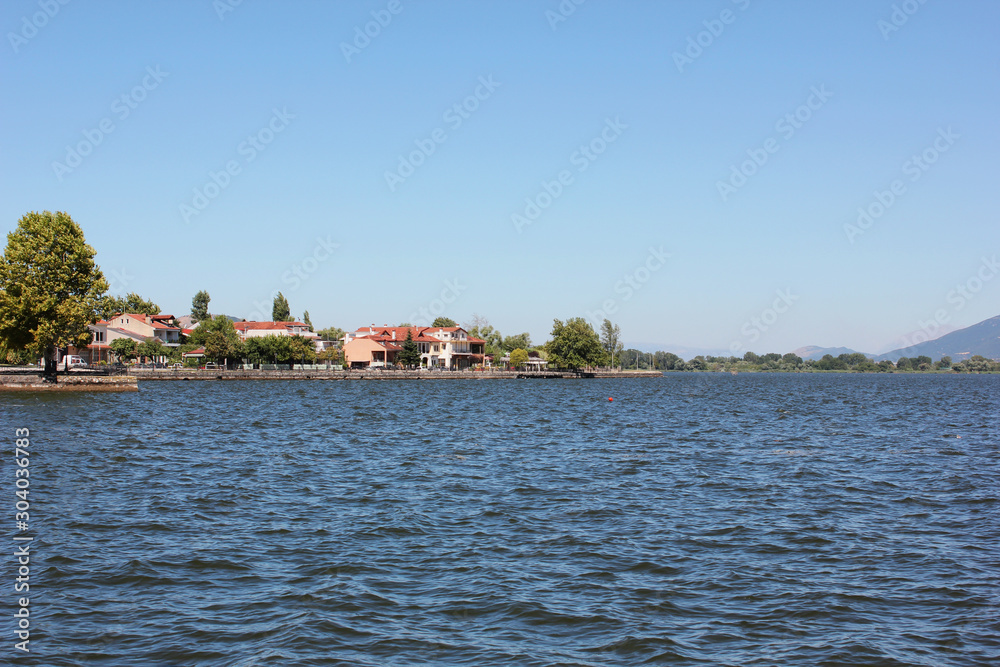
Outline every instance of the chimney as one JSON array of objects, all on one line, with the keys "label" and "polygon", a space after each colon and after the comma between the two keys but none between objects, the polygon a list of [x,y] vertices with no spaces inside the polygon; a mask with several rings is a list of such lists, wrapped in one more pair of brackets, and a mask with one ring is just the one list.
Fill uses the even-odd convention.
[{"label": "chimney", "polygon": [[392,331],[392,340],[396,341],[396,331],[394,328]]},{"label": "chimney", "polygon": [[151,316],[148,314],[146,314],[145,317],[145,323],[147,324],[151,324]]}]

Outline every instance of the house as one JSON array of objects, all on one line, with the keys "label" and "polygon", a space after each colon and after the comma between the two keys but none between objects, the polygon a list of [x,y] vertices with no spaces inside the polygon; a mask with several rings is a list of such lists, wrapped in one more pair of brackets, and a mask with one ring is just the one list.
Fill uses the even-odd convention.
[{"label": "house", "polygon": [[242,340],[254,337],[262,337],[271,335],[278,336],[290,336],[297,335],[308,339],[316,349],[317,353],[322,352],[325,346],[319,335],[309,330],[309,325],[295,321],[264,322],[254,321],[243,321],[232,324]]},{"label": "house", "polygon": [[353,368],[364,367],[381,363],[395,363],[409,332],[420,351],[422,367],[461,370],[483,363],[485,341],[472,337],[461,327],[376,327],[372,324],[345,335],[343,344],[346,365]]},{"label": "house", "polygon": [[397,344],[388,340],[380,340],[367,336],[352,337],[353,338],[344,344],[344,363],[349,368],[363,368],[371,366],[379,366],[396,363],[398,355],[402,350],[402,342]]},{"label": "house", "polygon": [[165,314],[155,315],[133,314],[123,313],[115,316],[109,321],[108,328],[141,336],[143,340],[157,338],[166,346],[173,347],[180,346],[180,328],[173,325],[174,316]]},{"label": "house", "polygon": [[[151,315],[122,313],[117,314],[109,320],[100,320],[88,326],[92,334],[91,343],[84,348],[69,347],[68,354],[81,356],[91,365],[102,361],[109,362],[113,360],[113,354],[110,350],[110,345],[115,339],[128,338],[140,343],[152,338],[158,339],[166,347],[178,347],[180,330],[172,324],[174,317],[168,314]],[[165,361],[165,356],[154,361]]]},{"label": "house", "polygon": [[[544,370],[548,363],[548,361],[542,359],[538,351],[531,350],[533,351],[528,351],[528,359],[524,365],[530,370],[537,371]],[[498,360],[505,365],[510,365],[510,353],[507,353]]]}]

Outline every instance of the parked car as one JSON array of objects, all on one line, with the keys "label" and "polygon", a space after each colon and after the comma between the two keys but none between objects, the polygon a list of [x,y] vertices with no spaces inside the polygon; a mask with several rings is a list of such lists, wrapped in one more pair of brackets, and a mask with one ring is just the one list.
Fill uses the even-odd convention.
[{"label": "parked car", "polygon": [[179,369],[183,368],[183,364],[179,362],[176,362],[172,364],[171,363],[169,367],[173,369]]},{"label": "parked car", "polygon": [[88,367],[88,363],[80,356],[76,355],[70,355],[66,358],[66,362],[69,368],[78,367]]},{"label": "parked car", "polygon": [[216,370],[220,368],[221,367],[217,364],[213,362],[209,362],[199,368],[203,369],[201,370]]}]

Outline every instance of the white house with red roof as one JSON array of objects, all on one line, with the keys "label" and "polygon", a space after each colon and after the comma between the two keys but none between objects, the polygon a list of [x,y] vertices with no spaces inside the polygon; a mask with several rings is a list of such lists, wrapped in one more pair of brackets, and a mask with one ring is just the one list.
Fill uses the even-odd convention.
[{"label": "white house with red roof", "polygon": [[376,327],[372,325],[344,335],[344,346],[345,364],[353,368],[395,363],[409,332],[418,347],[421,357],[421,366],[431,368],[442,368],[460,370],[482,363],[485,341],[472,337],[461,327]]},{"label": "white house with red roof", "polygon": [[123,313],[117,314],[109,320],[100,320],[88,326],[92,333],[91,343],[85,348],[81,349],[70,348],[69,354],[79,355],[91,364],[101,361],[111,361],[110,343],[119,338],[129,338],[140,343],[152,338],[158,339],[167,347],[178,347],[180,328],[173,326],[174,316],[167,314],[152,315]]},{"label": "white house with red roof", "polygon": [[257,321],[242,321],[232,324],[242,340],[254,337],[262,337],[271,335],[278,336],[292,336],[297,335],[307,339],[312,343],[318,352],[323,351],[323,342],[320,336],[309,329],[309,325],[296,321],[263,322]]}]

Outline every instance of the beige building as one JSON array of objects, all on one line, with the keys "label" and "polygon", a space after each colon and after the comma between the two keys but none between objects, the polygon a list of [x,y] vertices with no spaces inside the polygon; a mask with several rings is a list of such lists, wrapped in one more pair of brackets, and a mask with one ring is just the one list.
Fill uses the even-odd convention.
[{"label": "beige building", "polygon": [[485,341],[472,337],[461,327],[377,327],[373,325],[345,335],[344,340],[345,365],[354,368],[395,363],[409,332],[420,351],[422,367],[461,370],[483,363],[483,353]]}]

